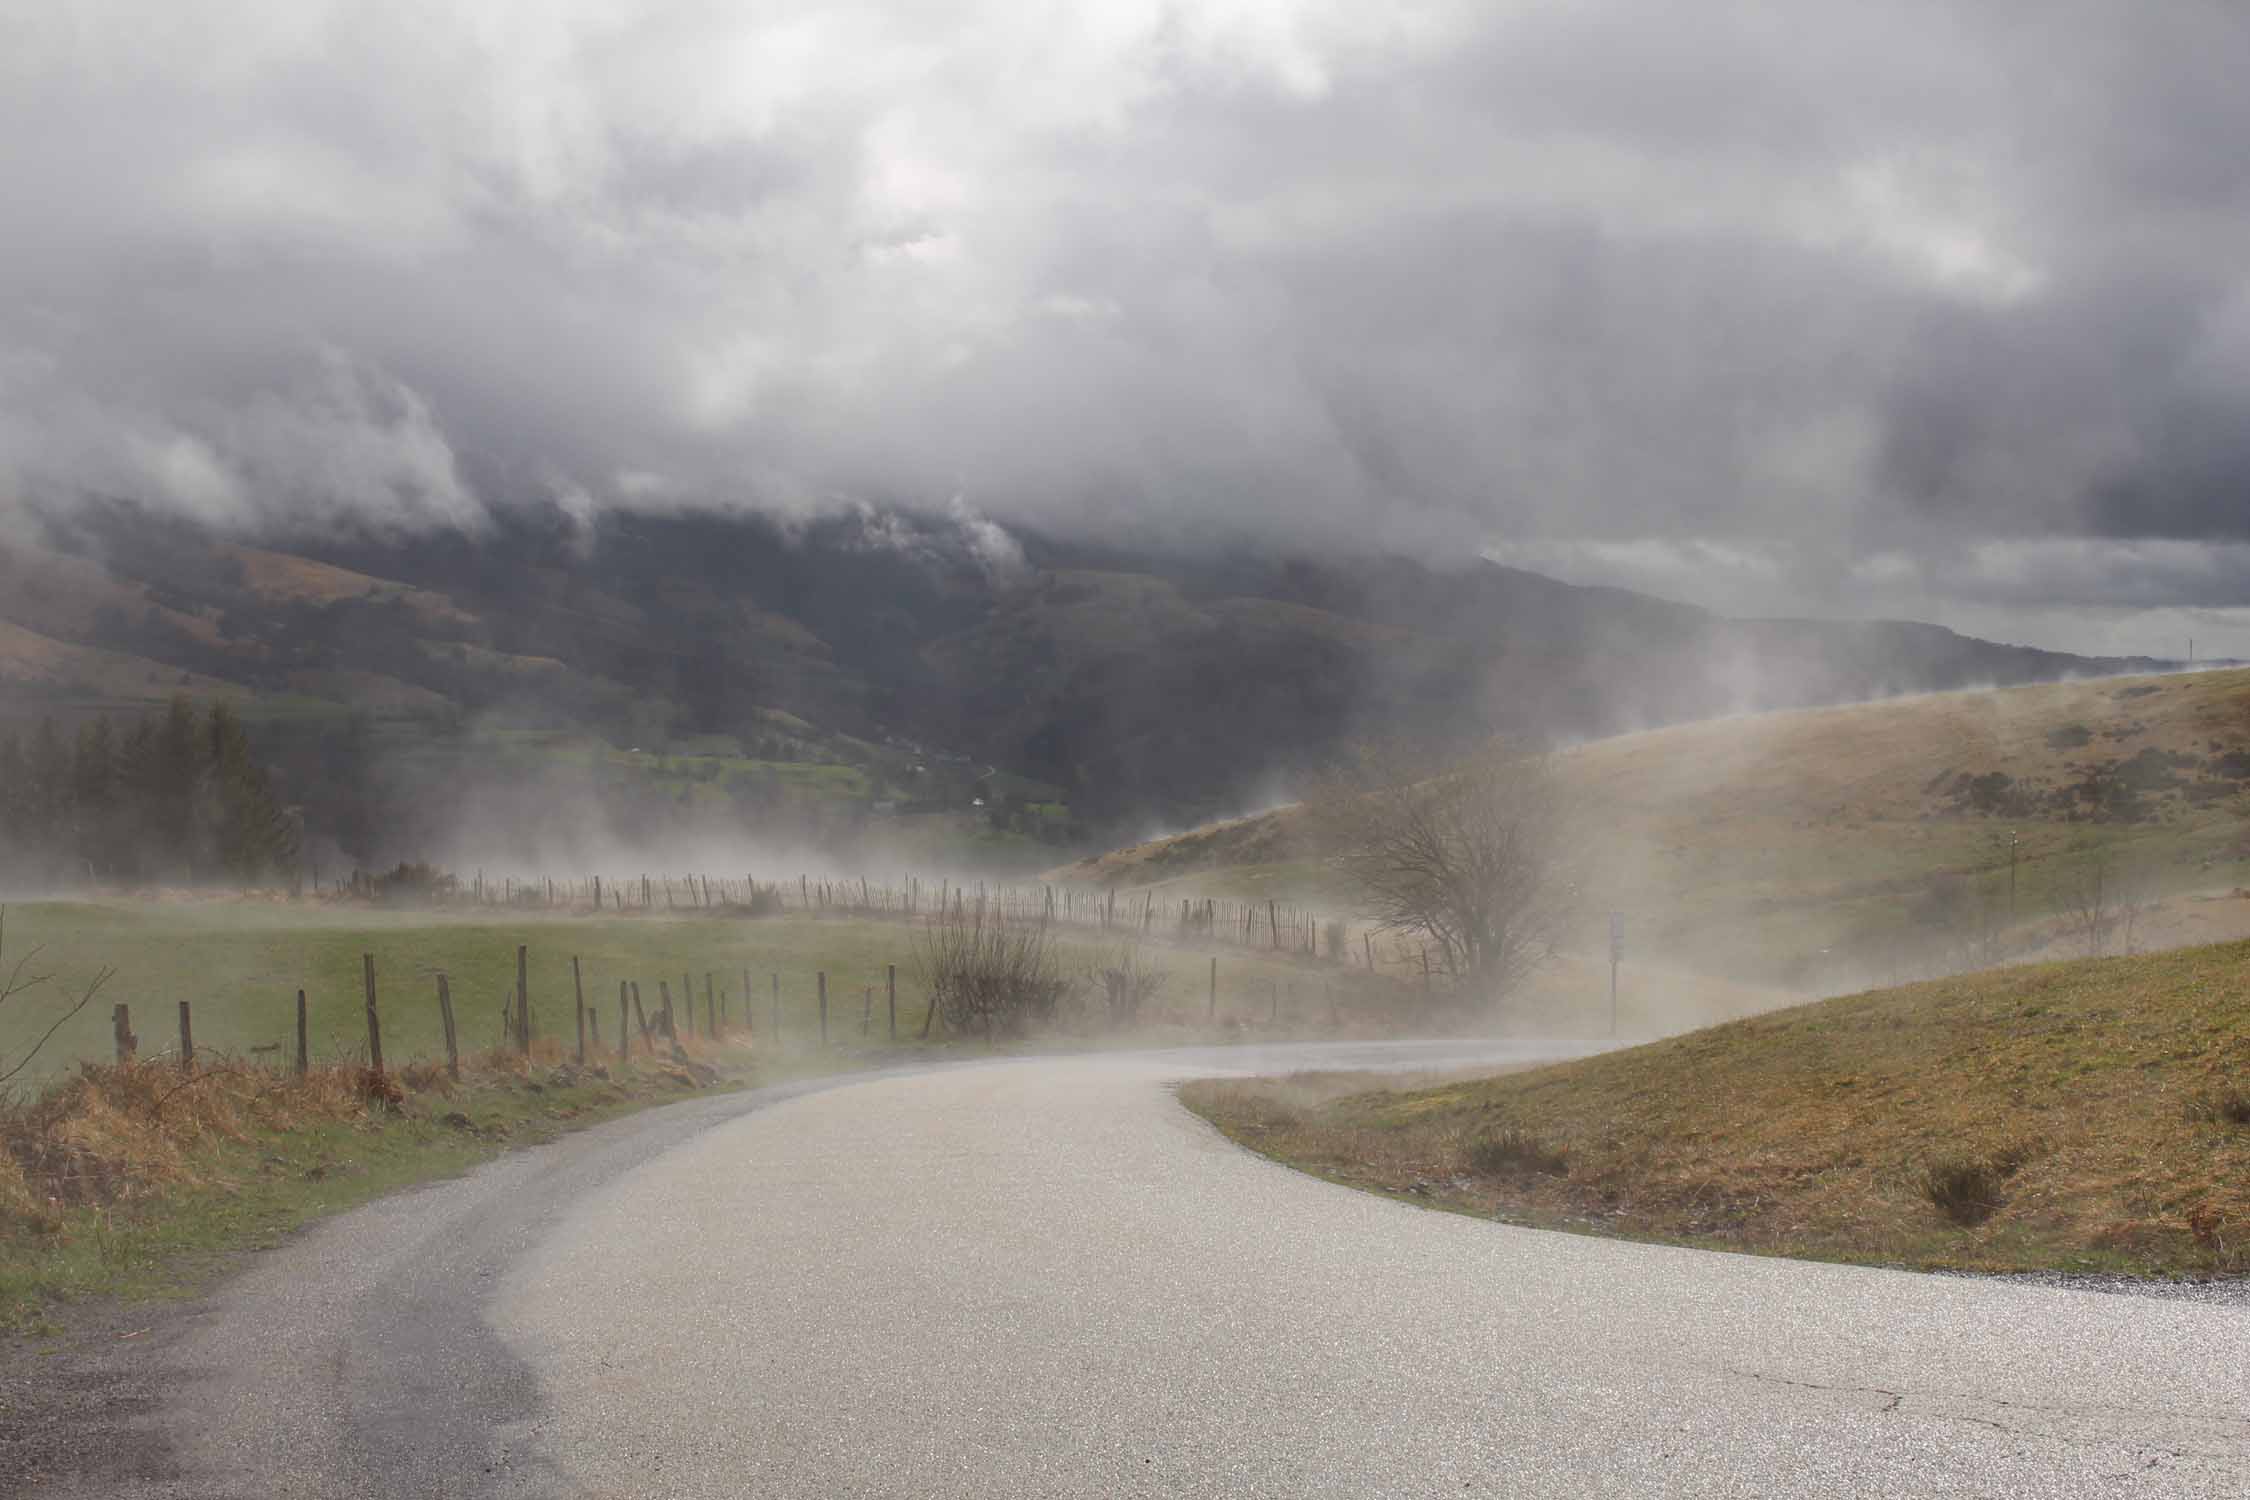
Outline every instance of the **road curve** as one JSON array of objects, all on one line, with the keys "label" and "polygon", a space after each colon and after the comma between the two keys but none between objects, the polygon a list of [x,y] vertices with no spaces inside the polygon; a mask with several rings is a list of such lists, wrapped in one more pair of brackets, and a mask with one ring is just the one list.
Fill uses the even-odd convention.
[{"label": "road curve", "polygon": [[129,1495],[948,1496],[1438,1496],[2243,1495],[2250,1492],[2250,1313],[2242,1309],[1686,1251],[1511,1229],[1335,1188],[1241,1152],[1177,1106],[1165,1085],[1196,1071],[1311,1061],[1295,1053],[1111,1056],[976,1066],[698,1103],[617,1125],[340,1218],[231,1285],[177,1355],[189,1379],[158,1415],[177,1469],[99,1491]]}]

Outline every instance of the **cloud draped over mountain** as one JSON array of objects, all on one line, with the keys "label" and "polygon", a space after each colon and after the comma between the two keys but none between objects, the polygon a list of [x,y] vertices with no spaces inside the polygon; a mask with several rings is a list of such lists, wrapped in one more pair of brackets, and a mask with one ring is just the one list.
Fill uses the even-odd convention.
[{"label": "cloud draped over mountain", "polygon": [[1316,544],[1468,550],[1735,607],[1888,609],[2087,647],[2086,620],[2185,610],[2250,640],[2232,606],[2250,597],[2250,156],[2250,22],[2235,3],[1807,4],[1358,5],[1280,0],[896,3],[134,4],[2,2],[0,19],[0,493],[51,504],[82,492],[134,496],[235,525],[475,526],[490,507],[953,506],[1066,531],[1211,530]]}]

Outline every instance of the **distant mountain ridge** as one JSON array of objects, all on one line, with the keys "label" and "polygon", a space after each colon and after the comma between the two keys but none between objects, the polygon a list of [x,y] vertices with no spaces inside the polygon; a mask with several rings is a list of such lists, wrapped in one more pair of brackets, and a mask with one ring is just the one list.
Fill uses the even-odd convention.
[{"label": "distant mountain ridge", "polygon": [[[1061,788],[1090,821],[1198,817],[1230,809],[1356,739],[1405,737],[1437,751],[1496,733],[1577,739],[1729,712],[1839,702],[1898,693],[2163,668],[2150,658],[2092,658],[1990,643],[1914,622],[1741,621],[1623,590],[1577,586],[1483,561],[1445,570],[1404,558],[1142,550],[1087,544],[949,518],[860,511],[791,526],[763,516],[605,516],[589,534],[549,511],[504,517],[485,535],[241,542],[123,505],[81,508],[36,537],[0,543],[0,620],[16,629],[0,659],[0,691],[15,701],[144,701],[170,679],[193,692],[231,683],[262,699],[351,705],[385,718],[456,717],[583,730],[621,746],[741,732],[774,710],[850,735],[941,747]],[[54,659],[32,671],[26,634],[56,642]]]}]

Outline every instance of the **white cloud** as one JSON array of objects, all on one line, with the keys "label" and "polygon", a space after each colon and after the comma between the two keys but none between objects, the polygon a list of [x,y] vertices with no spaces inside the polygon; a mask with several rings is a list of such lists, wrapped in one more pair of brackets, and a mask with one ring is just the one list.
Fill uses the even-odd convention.
[{"label": "white cloud", "polygon": [[0,482],[22,491],[136,493],[248,522],[367,516],[396,527],[474,524],[486,503],[561,494],[573,507],[926,503],[959,490],[998,525],[1206,527],[1312,545],[1449,547],[1501,535],[1517,559],[1706,600],[2031,602],[2043,588],[2201,601],[2235,578],[2142,553],[1977,555],[1969,545],[2161,535],[2191,548],[2250,533],[2237,482],[2250,465],[2250,190],[2231,169],[2250,48],[2218,0],[2140,11],[2067,4],[2027,21],[1990,5],[1715,2],[1689,25],[1652,3],[1347,5],[1340,0],[1101,0],[1097,3],[645,0],[61,6],[1,0]]}]

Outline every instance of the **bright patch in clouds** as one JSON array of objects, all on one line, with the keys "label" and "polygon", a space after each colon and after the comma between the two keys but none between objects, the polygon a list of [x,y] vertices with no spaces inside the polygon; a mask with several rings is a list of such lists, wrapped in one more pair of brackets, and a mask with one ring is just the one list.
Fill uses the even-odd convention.
[{"label": "bright patch in clouds", "polygon": [[1715,2],[1693,19],[1647,0],[1557,6],[1288,0],[718,4],[711,0],[527,0],[487,5],[240,0],[189,7],[0,0],[0,502],[126,493],[245,526],[473,527],[492,506],[922,506],[1065,530],[1474,553],[1739,610],[1994,616],[2052,636],[2119,611],[2235,608],[2250,531],[2250,185],[2236,161],[2250,130],[2250,39],[2231,0],[2130,7]]}]

